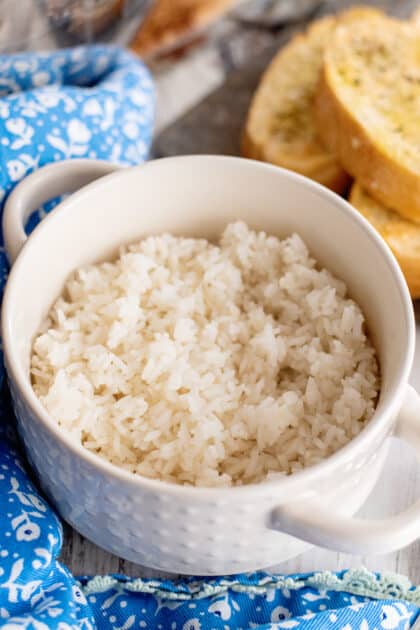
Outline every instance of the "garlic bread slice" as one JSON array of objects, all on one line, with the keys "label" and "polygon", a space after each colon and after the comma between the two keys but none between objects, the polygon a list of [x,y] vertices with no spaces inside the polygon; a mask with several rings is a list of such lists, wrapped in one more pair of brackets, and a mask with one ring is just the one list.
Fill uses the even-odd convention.
[{"label": "garlic bread slice", "polygon": [[247,157],[268,162],[296,171],[313,179],[338,192],[342,192],[348,183],[347,175],[329,151],[325,149],[318,137],[312,115],[312,106],[322,66],[323,52],[326,41],[330,38],[336,23],[335,17],[327,17],[313,23],[305,33],[296,35],[274,58],[264,74],[250,106],[242,138],[242,154]]},{"label": "garlic bread slice", "polygon": [[371,224],[381,235],[395,255],[404,274],[412,297],[420,298],[420,225],[402,217],[396,212],[386,207],[369,195],[358,182],[354,182],[350,192],[349,201]]},{"label": "garlic bread slice", "polygon": [[376,199],[411,220],[420,223],[420,35],[418,27],[412,22],[404,22],[379,14],[359,16],[355,14],[344,21],[339,23],[332,33],[325,50],[323,71],[315,100],[315,115],[318,132],[325,144],[349,173]]}]

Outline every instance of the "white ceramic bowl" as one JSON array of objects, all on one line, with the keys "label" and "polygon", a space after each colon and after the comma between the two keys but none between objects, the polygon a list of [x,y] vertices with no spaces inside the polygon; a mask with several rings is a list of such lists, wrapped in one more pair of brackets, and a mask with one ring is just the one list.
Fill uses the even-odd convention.
[{"label": "white ceramic bowl", "polygon": [[[311,543],[354,553],[387,552],[412,542],[420,530],[420,503],[393,518],[369,522],[353,517],[369,495],[384,465],[390,436],[397,433],[420,450],[420,406],[417,394],[407,385],[414,349],[414,320],[407,286],[393,256],[371,227],[345,201],[312,181],[272,166],[236,158],[197,156],[159,160],[136,168],[120,170],[82,188],[59,205],[35,230],[24,245],[23,218],[44,200],[64,191],[71,191],[116,168],[106,163],[79,160],[51,165],[29,176],[12,193],[5,208],[4,225],[6,248],[13,265],[3,301],[2,328],[4,351],[19,427],[29,457],[48,496],[66,521],[95,543],[127,559],[159,569],[188,574],[226,574],[269,566],[297,555]],[[113,257],[121,243],[164,232],[213,238],[221,233],[227,222],[240,218],[254,228],[282,236],[297,230],[318,260],[346,282],[351,293],[364,309],[380,358],[382,381],[380,398],[374,417],[353,441],[325,461],[287,478],[256,485],[223,489],[208,489],[178,486],[135,476],[117,468],[68,440],[39,402],[30,385],[29,366],[32,340],[69,273],[82,264]]]}]

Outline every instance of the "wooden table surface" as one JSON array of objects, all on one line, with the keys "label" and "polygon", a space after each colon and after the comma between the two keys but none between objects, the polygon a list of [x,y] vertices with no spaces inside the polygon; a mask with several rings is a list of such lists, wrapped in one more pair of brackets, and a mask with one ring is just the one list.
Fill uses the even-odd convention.
[{"label": "wooden table surface", "polygon": [[[158,99],[158,111],[153,155],[160,156],[193,153],[214,153],[237,154],[239,136],[250,97],[262,70],[275,52],[301,24],[275,33],[240,27],[232,19],[225,19],[212,29],[211,37],[179,59],[162,61],[151,65],[156,80]],[[395,440],[392,445],[387,468],[367,504],[361,513],[371,517],[390,515],[403,509],[420,496],[420,471],[408,446]],[[407,574],[414,583],[420,583],[420,547],[418,542],[399,552],[383,556],[357,557],[316,548],[295,559],[276,567],[276,571],[291,572],[329,569],[336,570],[363,565],[373,571],[392,571]],[[75,574],[98,574],[117,572],[135,576],[154,576],[156,572],[112,556],[67,528],[62,555],[62,559]],[[369,3],[400,15],[409,15],[420,3],[416,0],[389,0]],[[335,11],[353,3],[337,0],[323,3],[319,14]],[[420,342],[411,382],[420,389]],[[298,3],[300,0],[281,0],[285,3]]]}]

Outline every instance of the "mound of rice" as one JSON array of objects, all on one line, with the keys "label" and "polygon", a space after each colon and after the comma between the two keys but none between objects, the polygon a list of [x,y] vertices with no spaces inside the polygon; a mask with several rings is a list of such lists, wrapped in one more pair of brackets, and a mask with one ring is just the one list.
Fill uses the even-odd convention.
[{"label": "mound of rice", "polygon": [[77,443],[120,467],[146,477],[199,486],[226,486],[260,481],[274,474],[289,474],[316,463],[336,451],[358,434],[373,413],[379,389],[378,367],[374,350],[366,334],[363,315],[357,304],[346,295],[346,285],[316,263],[297,234],[283,240],[250,230],[244,223],[229,224],[217,246],[201,239],[178,238],[165,234],[122,248],[117,261],[80,268],[67,282],[64,293],[55,304],[43,331],[34,342],[31,369],[34,390],[51,416]]}]

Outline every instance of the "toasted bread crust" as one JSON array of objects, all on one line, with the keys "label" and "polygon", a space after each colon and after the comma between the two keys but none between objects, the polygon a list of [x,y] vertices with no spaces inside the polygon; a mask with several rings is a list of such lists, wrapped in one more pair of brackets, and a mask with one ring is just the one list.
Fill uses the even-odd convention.
[{"label": "toasted bread crust", "polygon": [[276,55],[263,75],[250,107],[242,137],[242,154],[247,157],[269,162],[296,171],[313,179],[339,193],[344,193],[351,180],[340,164],[319,138],[313,116],[313,104],[320,74],[322,69],[324,48],[338,24],[350,18],[357,16],[364,19],[374,15],[383,15],[380,11],[370,7],[356,6],[336,16],[326,17],[316,21],[302,34],[298,34],[282,49]]},{"label": "toasted bread crust", "polygon": [[314,23],[304,34],[298,34],[276,55],[263,75],[250,107],[242,137],[241,153],[246,157],[269,162],[298,172],[309,177],[338,192],[342,192],[348,184],[348,177],[329,151],[325,149],[317,136],[313,122],[311,109],[322,61],[322,50],[325,42],[337,22],[334,17],[328,17]]},{"label": "toasted bread crust", "polygon": [[[415,152],[416,138],[413,131],[412,148],[406,138],[401,139],[397,129],[394,135],[391,129],[392,117],[387,108],[381,109],[388,89],[392,98],[397,98],[392,91],[400,89],[386,77],[382,90],[376,93],[362,86],[381,85],[381,76],[376,74],[370,83],[368,73],[376,71],[365,65],[366,76],[354,81],[351,72],[355,68],[343,65],[343,59],[350,64],[353,38],[358,29],[362,31],[361,40],[363,46],[363,33],[367,33],[365,39],[372,48],[383,46],[385,61],[390,51],[390,38],[381,45],[381,39],[386,29],[394,29],[391,34],[408,40],[403,45],[409,47],[415,40],[415,27],[384,16],[371,17],[369,24],[356,18],[336,31],[325,52],[323,69],[315,100],[315,118],[318,131],[325,144],[352,176],[375,198],[386,206],[394,208],[402,215],[420,224],[420,160],[416,165]],[[413,72],[415,81],[420,70],[420,66],[410,70],[407,62],[407,72]],[[420,92],[413,81],[413,99],[420,98]],[[407,60],[415,59],[413,55],[407,53]],[[389,67],[384,63],[384,75]],[[414,129],[414,121],[409,128]],[[380,122],[385,121],[382,129]]]},{"label": "toasted bread crust", "polygon": [[349,201],[371,224],[380,234],[393,252],[405,276],[412,298],[415,299],[420,297],[420,225],[402,217],[396,212],[384,206],[368,194],[357,181],[350,190]]},{"label": "toasted bread crust", "polygon": [[280,154],[279,150],[274,158],[269,159],[269,154],[263,150],[262,146],[255,143],[245,127],[243,131],[241,145],[241,154],[245,157],[256,160],[269,162],[299,173],[317,181],[323,185],[338,193],[343,193],[348,187],[350,183],[350,179],[348,175],[342,168],[338,166],[335,160],[331,160],[329,156],[325,160],[323,153],[318,156],[313,156],[311,160],[304,160],[301,155],[294,155],[290,153],[286,153]]}]

